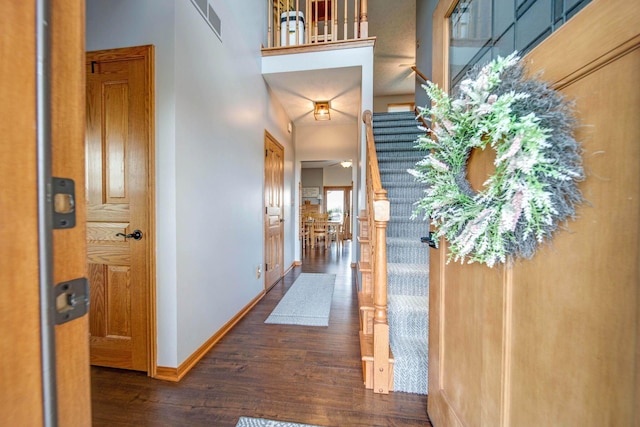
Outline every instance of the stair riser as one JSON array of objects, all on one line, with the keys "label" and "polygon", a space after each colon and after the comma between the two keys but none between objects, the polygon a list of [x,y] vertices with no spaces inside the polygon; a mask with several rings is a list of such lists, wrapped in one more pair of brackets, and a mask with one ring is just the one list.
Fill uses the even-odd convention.
[{"label": "stair riser", "polygon": [[[402,142],[410,143],[414,145],[416,144],[420,134],[401,134],[399,135],[379,135],[375,137],[376,145],[381,144],[387,143]],[[423,156],[424,158],[424,153]]]},{"label": "stair riser", "polygon": [[394,171],[382,170],[380,172],[382,182],[397,182],[412,183],[416,182],[415,178],[405,169],[398,170],[400,171],[392,170]]},{"label": "stair riser", "polygon": [[426,222],[422,221],[408,222],[392,222],[393,220],[388,223],[387,228],[387,236],[394,237],[400,237],[419,238],[428,234],[429,226]]},{"label": "stair riser", "polygon": [[389,170],[394,170],[401,169],[406,171],[408,169],[415,169],[416,165],[422,158],[413,156],[415,157],[395,158],[379,158],[378,160],[380,172],[383,173]]},{"label": "stair riser", "polygon": [[[389,159],[403,161],[416,158],[416,154],[414,150],[407,150],[403,151],[394,151],[384,152],[384,156],[378,156],[379,160],[384,159]],[[418,156],[417,160],[421,160],[423,158]]]},{"label": "stair riser", "polygon": [[410,219],[416,208],[414,204],[405,203],[401,204],[395,204],[391,203],[391,215],[394,219],[400,217]]},{"label": "stair riser", "polygon": [[426,331],[428,331],[428,314],[427,310],[422,312],[408,313],[404,312],[400,313],[396,313],[389,309],[388,319],[391,335],[400,335],[406,338],[410,338],[417,339],[426,338]]},{"label": "stair riser", "polygon": [[416,127],[418,126],[408,126],[402,125],[402,126],[375,128],[373,130],[374,136],[383,135],[397,135],[410,134],[417,135],[425,133]]},{"label": "stair riser", "polygon": [[388,263],[399,263],[406,262],[418,264],[429,264],[429,246],[423,243],[419,243],[424,247],[417,248],[409,247],[404,248],[396,247],[390,250],[388,247],[387,254]]},{"label": "stair riser", "polygon": [[383,188],[387,189],[387,194],[389,198],[398,199],[408,199],[416,202],[421,199],[424,195],[424,188],[412,185],[407,185],[403,186],[398,184],[387,184],[386,187],[383,183]]},{"label": "stair riser", "polygon": [[388,295],[405,295],[424,296],[428,296],[428,278],[426,277],[413,276],[409,277],[405,276],[399,277],[400,276],[388,275]]}]

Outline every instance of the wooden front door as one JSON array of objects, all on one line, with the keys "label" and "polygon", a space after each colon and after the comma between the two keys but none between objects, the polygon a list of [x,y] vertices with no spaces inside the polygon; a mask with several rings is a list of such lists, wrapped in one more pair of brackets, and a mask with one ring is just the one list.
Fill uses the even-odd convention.
[{"label": "wooden front door", "polygon": [[[640,419],[638,400],[639,309],[640,257],[640,120],[636,117],[640,107],[640,4],[623,0],[594,0],[526,56],[531,72],[544,71],[543,78],[576,102],[576,111],[580,126],[576,130],[576,139],[583,144],[586,179],[580,186],[587,201],[578,209],[578,218],[559,229],[550,245],[542,247],[531,260],[519,261],[507,267],[491,269],[480,265],[446,264],[446,245],[431,251],[429,386],[428,412],[435,426],[604,426],[637,426]],[[434,81],[447,87],[447,32],[446,16],[452,9],[452,0],[442,0],[434,13]],[[485,165],[469,165],[480,171]]]},{"label": "wooden front door", "polygon": [[[0,426],[39,426],[43,425],[86,426],[91,425],[91,407],[88,342],[88,315],[54,326],[42,321],[40,287],[50,286],[86,276],[85,250],[84,189],[84,95],[82,55],[84,51],[84,0],[50,3],[50,17],[38,25],[38,14],[44,12],[44,2],[1,2],[0,7],[0,27],[3,33],[0,49],[0,131],[3,140],[0,144],[0,208],[3,212],[0,227],[0,279],[5,291],[0,301]],[[50,207],[44,201],[51,191],[38,185],[45,174],[75,181],[76,225],[72,228],[49,230],[37,219],[46,217]],[[41,52],[36,51],[36,34],[49,36],[50,45]],[[49,82],[50,97],[38,93],[36,84],[39,79]],[[53,341],[42,338],[42,324],[55,328]],[[38,150],[38,139],[45,142],[41,147],[52,153],[48,157]],[[51,69],[39,67],[42,58],[50,59]],[[51,131],[49,139],[45,121],[46,117],[50,118]],[[42,101],[42,115],[38,118],[38,98]],[[44,358],[52,362],[46,371],[43,367]],[[55,310],[52,291],[50,307]],[[55,354],[54,360],[45,356]]]},{"label": "wooden front door", "polygon": [[153,200],[151,186],[152,121],[151,106],[152,46],[88,52],[86,59],[86,102],[87,236],[87,254],[91,292],[90,321],[91,363],[96,365],[145,371],[152,368],[151,358],[153,354],[150,343],[154,329],[152,288],[153,262],[151,216]]},{"label": "wooden front door", "polygon": [[265,224],[265,289],[268,289],[281,279],[284,273],[283,259],[284,255],[284,248],[283,243],[284,239],[283,214],[284,203],[283,199],[284,187],[284,149],[269,133],[265,131],[265,182],[264,186],[265,208],[264,214]]}]

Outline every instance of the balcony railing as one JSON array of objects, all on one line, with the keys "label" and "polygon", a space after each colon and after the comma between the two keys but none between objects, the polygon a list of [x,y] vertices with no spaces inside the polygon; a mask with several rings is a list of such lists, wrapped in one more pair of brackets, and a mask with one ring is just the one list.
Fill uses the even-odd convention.
[{"label": "balcony railing", "polygon": [[363,39],[368,37],[367,0],[267,0],[269,13],[268,20],[268,47],[278,47],[295,46]]}]

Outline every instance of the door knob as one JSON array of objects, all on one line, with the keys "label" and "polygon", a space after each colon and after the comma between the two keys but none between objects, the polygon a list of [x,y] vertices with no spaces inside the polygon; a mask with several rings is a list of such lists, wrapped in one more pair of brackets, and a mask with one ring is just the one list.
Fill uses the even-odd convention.
[{"label": "door knob", "polygon": [[121,236],[125,238],[125,239],[129,238],[133,238],[135,240],[141,240],[143,236],[143,233],[139,230],[134,230],[133,233],[126,234],[122,233],[117,233],[116,236]]}]

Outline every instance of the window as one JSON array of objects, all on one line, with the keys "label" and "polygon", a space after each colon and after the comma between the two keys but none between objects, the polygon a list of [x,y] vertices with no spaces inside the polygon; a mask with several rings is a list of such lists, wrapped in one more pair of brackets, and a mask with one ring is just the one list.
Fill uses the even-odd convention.
[{"label": "window", "polygon": [[475,65],[483,65],[498,56],[504,57],[516,50],[522,54],[531,50],[585,6],[591,0],[460,0],[450,17],[450,87],[454,88],[464,77],[469,69]]}]

